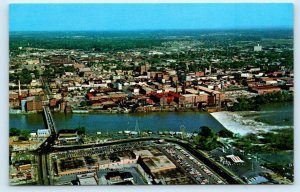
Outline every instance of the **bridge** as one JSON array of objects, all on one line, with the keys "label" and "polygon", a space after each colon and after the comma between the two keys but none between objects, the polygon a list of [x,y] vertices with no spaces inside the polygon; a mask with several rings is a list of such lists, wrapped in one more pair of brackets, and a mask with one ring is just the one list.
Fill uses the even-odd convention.
[{"label": "bridge", "polygon": [[50,136],[47,137],[44,141],[34,152],[35,153],[38,167],[38,176],[39,184],[42,185],[53,185],[53,181],[51,177],[50,176],[51,170],[48,160],[49,162],[49,157],[48,155],[51,151],[52,145],[54,144],[57,134],[57,132],[54,120],[51,112],[48,106],[44,106],[43,108],[43,112],[44,120],[46,128],[50,130]]},{"label": "bridge", "polygon": [[46,128],[48,128],[49,129],[52,136],[56,136],[57,134],[57,132],[54,120],[51,112],[48,106],[43,106],[43,110],[45,119]]}]

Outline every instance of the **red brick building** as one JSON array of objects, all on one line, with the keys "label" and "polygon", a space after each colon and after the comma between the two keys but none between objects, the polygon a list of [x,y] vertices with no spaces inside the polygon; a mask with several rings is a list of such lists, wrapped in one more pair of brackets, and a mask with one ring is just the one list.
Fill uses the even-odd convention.
[{"label": "red brick building", "polygon": [[201,77],[205,76],[205,73],[201,71],[197,72],[195,74],[196,77]]},{"label": "red brick building", "polygon": [[42,105],[43,107],[42,102],[42,101],[40,97],[36,96],[31,96],[33,97],[27,97],[27,100],[26,105],[27,111],[41,111],[43,110]]},{"label": "red brick building", "polygon": [[252,91],[253,91],[259,94],[259,95],[269,93],[281,91],[281,88],[277,86],[269,85],[265,85],[261,86],[256,86],[252,87]]}]

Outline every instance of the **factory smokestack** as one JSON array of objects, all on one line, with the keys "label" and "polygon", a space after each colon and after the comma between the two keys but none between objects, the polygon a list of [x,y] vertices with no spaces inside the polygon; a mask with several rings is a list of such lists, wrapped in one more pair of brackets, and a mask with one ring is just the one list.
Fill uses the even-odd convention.
[{"label": "factory smokestack", "polygon": [[23,99],[21,91],[20,79],[18,82],[19,91],[18,96],[19,101],[21,101]]},{"label": "factory smokestack", "polygon": [[20,80],[18,80],[19,93],[19,98],[21,95],[21,89],[20,84]]}]

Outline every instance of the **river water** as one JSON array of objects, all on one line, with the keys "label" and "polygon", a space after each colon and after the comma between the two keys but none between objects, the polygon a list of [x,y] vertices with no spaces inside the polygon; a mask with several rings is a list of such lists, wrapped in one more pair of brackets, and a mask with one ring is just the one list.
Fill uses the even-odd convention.
[{"label": "river water", "polygon": [[[129,114],[99,114],[93,113],[87,114],[57,113],[53,113],[53,116],[56,123],[57,129],[71,129],[81,126],[85,127],[88,133],[105,132],[125,131],[126,130],[134,131],[136,127],[141,131],[145,130],[158,131],[180,131],[181,127],[185,127],[188,132],[198,131],[200,126],[207,126],[211,128],[216,132],[224,128],[211,114],[203,112],[155,112],[151,113]],[[251,119],[255,119],[258,121],[268,122],[270,126],[274,125],[281,126],[293,126],[293,103],[285,103],[283,104],[269,104],[262,107],[263,111],[256,112],[251,114]],[[42,114],[10,114],[10,128],[15,127],[21,129],[26,129],[34,132],[38,129],[44,128],[44,124]],[[248,118],[249,114],[242,118]]]},{"label": "river water", "polygon": [[[57,129],[69,129],[84,126],[88,133],[105,132],[112,132],[129,130],[133,131],[137,129],[141,131],[145,130],[158,131],[180,131],[182,127],[185,127],[188,132],[198,131],[201,126],[207,126],[211,128],[216,132],[224,128],[223,126],[208,113],[200,112],[153,112],[155,113],[129,114],[103,114],[89,113],[91,114],[53,113],[53,115]],[[10,128],[15,127],[21,129],[26,129],[32,131],[36,131],[37,129],[44,128],[44,124],[42,114],[10,114]]]},{"label": "river water", "polygon": [[256,118],[256,120],[260,120],[270,125],[277,126],[293,126],[294,124],[294,107],[293,103],[276,103],[272,104],[262,105],[262,111],[258,112],[258,118]]}]

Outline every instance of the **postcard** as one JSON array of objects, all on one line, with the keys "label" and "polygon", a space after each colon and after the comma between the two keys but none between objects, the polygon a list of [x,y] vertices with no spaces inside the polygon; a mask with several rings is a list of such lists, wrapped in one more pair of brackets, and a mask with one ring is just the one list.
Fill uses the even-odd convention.
[{"label": "postcard", "polygon": [[142,3],[92,3],[37,3],[23,4],[13,3],[9,7],[9,185],[163,185],[294,184],[294,63],[293,4],[287,3]]}]

